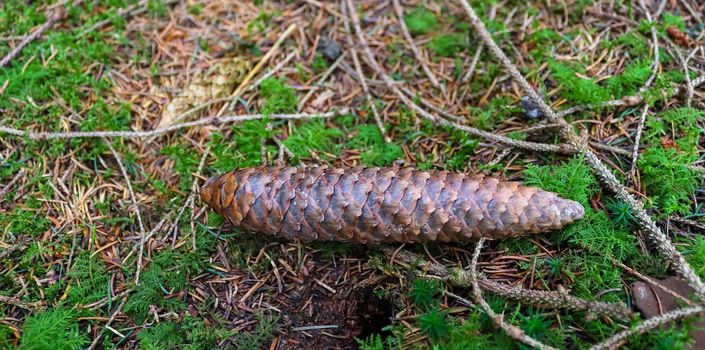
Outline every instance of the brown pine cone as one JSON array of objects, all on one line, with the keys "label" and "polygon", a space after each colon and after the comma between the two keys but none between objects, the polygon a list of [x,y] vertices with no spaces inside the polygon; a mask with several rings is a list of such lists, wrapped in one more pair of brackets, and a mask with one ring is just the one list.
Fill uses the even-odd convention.
[{"label": "brown pine cone", "polygon": [[347,169],[322,167],[305,168],[295,167],[266,167],[248,168],[232,171],[211,179],[201,190],[202,200],[234,225],[256,232],[306,240],[329,240],[364,243],[371,242],[416,242],[439,241],[448,242],[481,238],[497,239],[558,229],[583,217],[584,209],[579,203],[536,188],[523,186],[516,182],[502,181],[489,177],[442,171],[422,171],[411,168],[370,168],[358,167]]}]

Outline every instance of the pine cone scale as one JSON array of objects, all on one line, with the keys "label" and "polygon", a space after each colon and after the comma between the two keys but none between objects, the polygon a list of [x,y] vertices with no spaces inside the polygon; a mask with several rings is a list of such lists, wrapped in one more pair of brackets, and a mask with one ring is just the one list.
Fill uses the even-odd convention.
[{"label": "pine cone scale", "polygon": [[210,207],[225,217],[231,224],[262,233],[306,240],[329,240],[361,242],[396,242],[457,241],[480,238],[497,239],[557,229],[583,217],[584,210],[580,204],[539,189],[480,175],[467,176],[463,174],[443,171],[420,171],[410,168],[365,168],[339,169],[323,167],[305,168],[283,167],[259,167],[232,171],[210,180],[202,189],[201,196]]}]

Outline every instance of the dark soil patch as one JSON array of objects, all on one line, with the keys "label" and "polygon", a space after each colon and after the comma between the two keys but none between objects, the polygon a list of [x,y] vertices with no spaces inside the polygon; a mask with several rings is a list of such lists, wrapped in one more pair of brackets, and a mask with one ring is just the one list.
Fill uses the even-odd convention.
[{"label": "dark soil patch", "polygon": [[[355,338],[365,338],[373,334],[384,333],[382,329],[391,323],[391,319],[393,315],[393,306],[391,302],[377,297],[374,292],[374,286],[370,285],[364,286],[365,281],[359,280],[346,284],[350,287],[342,289],[336,289],[335,295],[318,284],[311,277],[312,283],[305,287],[303,293],[297,296],[291,293],[288,307],[282,311],[287,322],[286,329],[283,330],[284,335],[280,341],[279,348],[305,349],[317,348],[322,349],[357,349]],[[338,327],[318,330],[293,330],[298,327],[332,325]]]}]

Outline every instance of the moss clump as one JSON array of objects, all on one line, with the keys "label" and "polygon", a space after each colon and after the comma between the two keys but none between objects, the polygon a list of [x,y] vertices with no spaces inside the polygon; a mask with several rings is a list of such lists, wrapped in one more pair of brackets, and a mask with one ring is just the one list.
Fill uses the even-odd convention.
[{"label": "moss clump", "polygon": [[283,143],[293,153],[294,157],[293,161],[298,161],[299,159],[311,156],[312,152],[315,152],[324,158],[338,154],[340,149],[340,145],[336,140],[344,135],[340,129],[326,126],[324,120],[314,120],[302,124],[294,128],[294,132],[285,139]]},{"label": "moss clump", "polygon": [[702,183],[701,176],[690,166],[699,159],[698,145],[702,132],[698,126],[699,119],[705,115],[705,111],[692,108],[674,108],[661,114],[660,118],[653,118],[648,121],[644,135],[646,150],[639,157],[638,164],[643,184],[649,197],[654,205],[667,215],[676,214],[689,214],[692,210],[692,196]]},{"label": "moss clump", "polygon": [[372,124],[363,124],[354,129],[354,136],[348,141],[346,146],[351,149],[358,149],[362,151],[361,158],[362,163],[369,166],[389,166],[396,160],[401,159],[404,155],[402,149],[396,144],[386,142],[378,127]]},{"label": "moss clump", "polygon": [[639,158],[638,164],[642,177],[642,181],[653,204],[667,214],[686,214],[690,212],[692,203],[691,197],[701,182],[698,175],[689,165],[698,159],[693,155],[672,148],[656,147],[647,149]]},{"label": "moss clump", "polygon": [[525,184],[538,187],[548,191],[557,193],[566,198],[574,200],[587,207],[589,206],[589,198],[598,191],[598,187],[597,182],[590,170],[579,157],[575,157],[564,163],[559,165],[542,166],[530,165],[523,172]]},{"label": "moss clump", "polygon": [[412,35],[419,35],[426,34],[438,30],[440,26],[436,15],[423,7],[419,6],[409,11],[404,17],[404,21],[409,30]]},{"label": "moss clump", "polygon": [[286,82],[283,78],[279,79],[275,78],[269,78],[261,82],[260,87],[260,94],[264,101],[261,111],[264,114],[292,113],[296,111],[297,107],[297,98],[295,90],[290,86]]},{"label": "moss clump", "polygon": [[552,76],[563,90],[562,96],[573,103],[578,104],[583,104],[596,103],[609,100],[610,96],[609,92],[598,84],[592,79],[579,77],[575,73],[585,73],[576,67],[555,61],[551,61],[549,67],[553,73]]},{"label": "moss clump", "polygon": [[77,319],[77,315],[74,310],[61,308],[55,308],[43,312],[37,313],[27,318],[22,328],[22,338],[18,350],[34,350],[47,349],[70,350],[82,348],[86,345],[88,341],[87,337],[79,332],[79,325]]},{"label": "moss clump", "polygon": [[459,53],[469,47],[470,43],[469,37],[467,33],[453,33],[449,34],[437,35],[429,42],[428,47],[438,55],[444,57],[455,57]]}]

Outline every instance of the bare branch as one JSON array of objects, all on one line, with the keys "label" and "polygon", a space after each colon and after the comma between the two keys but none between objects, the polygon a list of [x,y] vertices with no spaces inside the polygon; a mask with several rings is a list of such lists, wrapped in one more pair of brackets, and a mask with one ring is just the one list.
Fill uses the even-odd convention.
[{"label": "bare branch", "polygon": [[215,116],[204,118],[194,121],[181,123],[168,126],[149,131],[105,131],[83,132],[25,132],[18,129],[0,126],[0,133],[5,133],[21,137],[25,136],[32,140],[68,139],[75,138],[101,138],[105,137],[134,138],[145,138],[159,136],[169,132],[181,129],[212,124],[214,125],[268,118],[289,120],[296,119],[329,118],[349,113],[349,109],[345,108],[341,108],[333,111],[319,114],[298,113],[296,114],[273,114],[269,115],[257,114],[240,115],[219,117]]},{"label": "bare branch", "polygon": [[704,312],[705,310],[702,306],[695,306],[686,308],[678,309],[647,320],[635,327],[621,332],[592,347],[591,350],[613,349],[618,347],[625,342],[629,338],[643,333],[672,321]]},{"label": "bare branch", "polygon": [[528,82],[504,53],[494,40],[484,24],[470,6],[466,0],[458,0],[464,8],[472,24],[476,29],[481,39],[494,55],[506,68],[523,89],[541,110],[550,122],[560,124],[560,134],[583,154],[585,160],[605,186],[615,193],[618,198],[630,205],[639,224],[658,248],[673,264],[675,269],[689,284],[694,289],[701,300],[705,300],[705,285],[695,273],[683,256],[659,227],[655,223],[643,208],[643,203],[634,197],[626,187],[622,185],[608,168],[575,132],[569,124],[555,113]]}]

